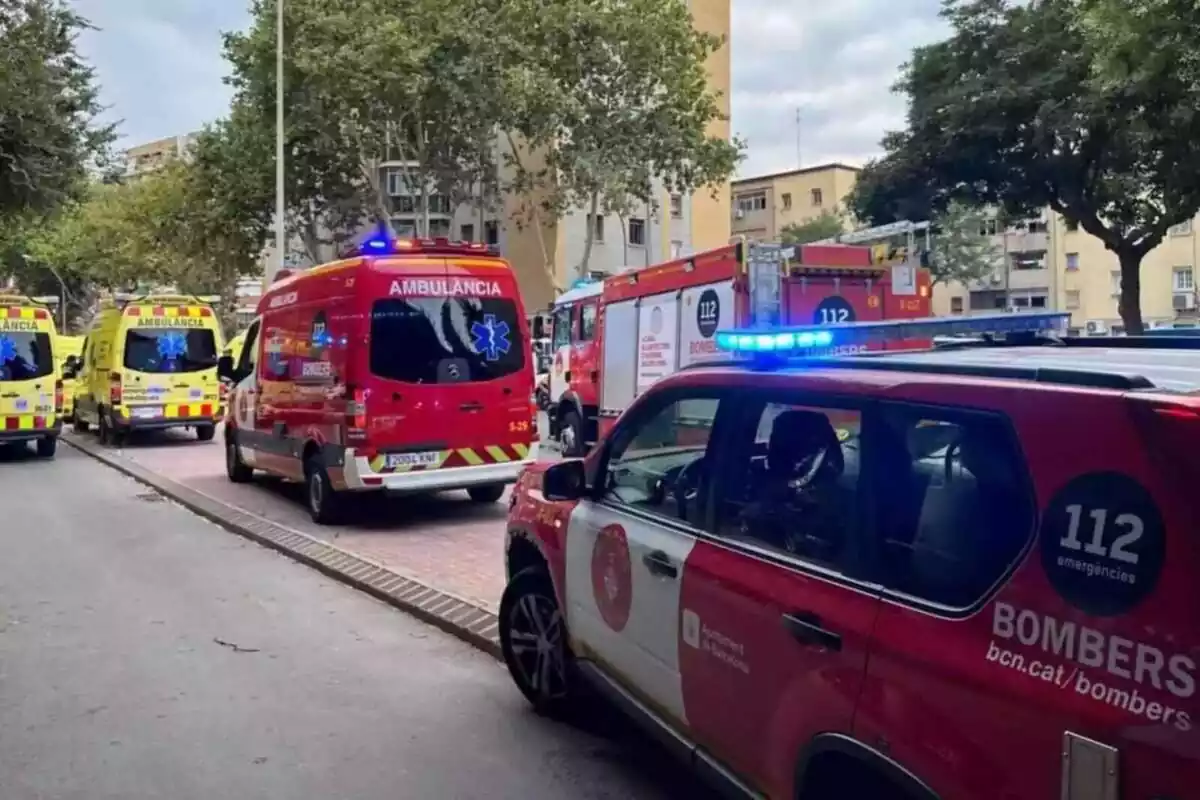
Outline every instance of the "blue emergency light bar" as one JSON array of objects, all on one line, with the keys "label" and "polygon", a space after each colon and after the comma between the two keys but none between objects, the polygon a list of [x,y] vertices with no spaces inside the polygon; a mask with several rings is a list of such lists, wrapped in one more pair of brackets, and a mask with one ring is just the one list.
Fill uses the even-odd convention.
[{"label": "blue emergency light bar", "polygon": [[365,241],[359,246],[357,254],[367,256],[384,256],[408,253],[418,253],[464,255],[500,255],[497,247],[475,242],[452,241],[447,238],[391,238],[375,235]]},{"label": "blue emergency light bar", "polygon": [[814,349],[860,345],[876,341],[926,339],[947,336],[975,336],[1018,333],[1048,333],[1065,332],[1071,315],[1064,312],[1018,312],[956,317],[930,317],[902,320],[857,322],[820,326],[814,325],[782,328],[772,330],[750,329],[717,331],[715,344],[719,350],[742,354],[760,353],[785,355],[798,354]]}]

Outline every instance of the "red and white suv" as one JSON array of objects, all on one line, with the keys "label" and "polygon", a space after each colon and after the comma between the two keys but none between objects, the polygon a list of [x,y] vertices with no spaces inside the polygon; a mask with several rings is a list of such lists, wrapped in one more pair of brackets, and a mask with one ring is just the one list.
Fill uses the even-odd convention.
[{"label": "red and white suv", "polygon": [[[758,357],[683,371],[652,386],[587,459],[529,468],[513,493],[507,549],[509,582],[500,610],[503,653],[519,689],[543,712],[569,712],[584,688],[601,690],[736,797],[943,800],[1182,800],[1200,797],[1200,579],[1200,340],[1064,339],[1045,333],[1066,315],[1026,314],[823,329],[718,334],[726,349],[759,351]],[[797,360],[786,357],[797,345],[887,335],[915,338],[982,331],[990,325],[1009,331],[1004,336],[917,352]]]}]

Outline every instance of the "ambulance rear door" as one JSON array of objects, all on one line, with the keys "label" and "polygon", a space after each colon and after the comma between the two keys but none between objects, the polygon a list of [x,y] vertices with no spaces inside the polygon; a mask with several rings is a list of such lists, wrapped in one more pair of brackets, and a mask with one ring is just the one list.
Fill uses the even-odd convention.
[{"label": "ambulance rear door", "polygon": [[54,422],[57,372],[54,354],[54,328],[48,312],[43,309],[15,306],[0,307],[0,433],[11,433],[50,427]]},{"label": "ambulance rear door", "polygon": [[219,323],[208,306],[144,304],[126,306],[118,333],[121,361],[115,368],[121,376],[122,401],[132,420],[214,418],[219,406],[219,382],[215,371],[220,345]]},{"label": "ambulance rear door", "polygon": [[370,319],[365,369],[369,391],[365,401],[370,424],[369,447],[389,459],[388,468],[471,466],[525,459],[535,434],[532,397],[534,369],[526,319],[514,273],[502,259],[479,257],[413,257],[380,262],[371,273]]}]

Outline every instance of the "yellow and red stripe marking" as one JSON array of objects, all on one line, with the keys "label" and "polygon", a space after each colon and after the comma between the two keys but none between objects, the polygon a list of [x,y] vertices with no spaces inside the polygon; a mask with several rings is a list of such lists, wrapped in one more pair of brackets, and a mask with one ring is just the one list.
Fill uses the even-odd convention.
[{"label": "yellow and red stripe marking", "polygon": [[[163,404],[163,412],[159,419],[190,418],[212,418],[217,412],[219,405],[215,403],[188,403],[186,404]],[[139,407],[124,406],[121,410],[122,417],[128,418],[132,416],[131,408]],[[156,403],[145,404],[150,407],[157,407]]]},{"label": "yellow and red stripe marking", "polygon": [[473,466],[520,461],[529,458],[530,444],[512,444],[510,445],[491,445],[475,448],[456,448],[439,451],[437,463],[417,465],[387,467],[387,454],[378,454],[367,459],[373,473],[386,474],[428,471],[438,469]]},{"label": "yellow and red stripe marking", "polygon": [[49,312],[45,309],[14,306],[9,306],[4,309],[6,319],[50,320]]},{"label": "yellow and red stripe marking", "polygon": [[165,305],[144,306],[128,306],[124,312],[126,316],[141,317],[145,311],[147,316],[171,318],[190,318],[209,317],[213,315],[212,309],[206,306],[175,306]]},{"label": "yellow and red stripe marking", "polygon": [[52,428],[56,419],[54,415],[6,415],[2,417],[4,431],[18,431],[41,430]]}]

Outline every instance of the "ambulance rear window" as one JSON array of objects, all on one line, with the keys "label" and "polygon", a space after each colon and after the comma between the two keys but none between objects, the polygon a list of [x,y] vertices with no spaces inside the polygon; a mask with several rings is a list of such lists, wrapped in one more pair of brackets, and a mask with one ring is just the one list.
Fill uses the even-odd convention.
[{"label": "ambulance rear window", "polygon": [[53,373],[54,363],[51,353],[50,337],[47,333],[29,332],[0,331],[0,381],[23,381],[47,376]]},{"label": "ambulance rear window", "polygon": [[156,328],[133,328],[127,332],[124,355],[124,367],[130,370],[147,373],[182,373],[199,371],[215,367],[217,360],[215,337],[211,330],[198,328]]},{"label": "ambulance rear window", "polygon": [[524,367],[529,348],[520,333],[517,307],[512,300],[505,298],[393,298],[377,300],[373,305],[370,338],[370,370],[376,376],[408,383],[428,384],[488,381],[517,373]]}]

